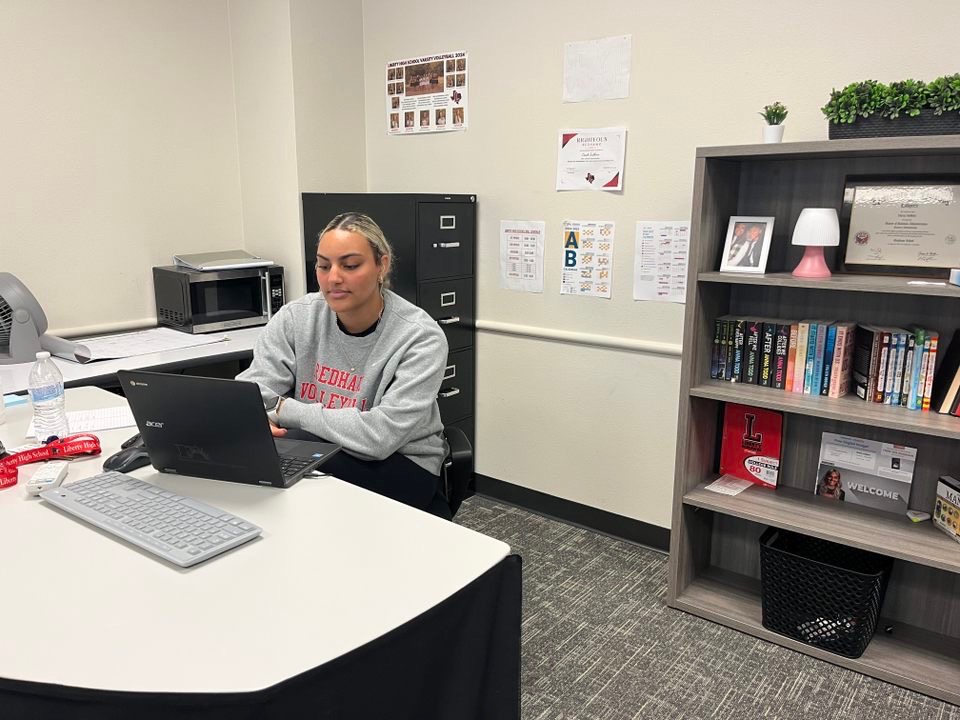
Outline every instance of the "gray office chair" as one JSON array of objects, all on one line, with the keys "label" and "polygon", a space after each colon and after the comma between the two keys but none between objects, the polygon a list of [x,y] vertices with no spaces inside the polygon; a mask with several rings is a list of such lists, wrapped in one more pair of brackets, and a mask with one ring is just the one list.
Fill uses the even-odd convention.
[{"label": "gray office chair", "polygon": [[473,495],[473,450],[468,438],[460,428],[453,426],[446,426],[444,431],[448,452],[443,464],[441,474],[441,480],[443,491],[451,511],[451,516],[455,516],[464,499]]}]

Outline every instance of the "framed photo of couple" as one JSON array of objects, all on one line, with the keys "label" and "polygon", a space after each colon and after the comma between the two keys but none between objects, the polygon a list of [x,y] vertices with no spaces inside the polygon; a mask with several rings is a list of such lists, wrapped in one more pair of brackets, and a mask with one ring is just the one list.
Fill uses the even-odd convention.
[{"label": "framed photo of couple", "polygon": [[765,273],[775,218],[766,216],[731,216],[729,222],[720,265],[720,271],[761,274]]}]

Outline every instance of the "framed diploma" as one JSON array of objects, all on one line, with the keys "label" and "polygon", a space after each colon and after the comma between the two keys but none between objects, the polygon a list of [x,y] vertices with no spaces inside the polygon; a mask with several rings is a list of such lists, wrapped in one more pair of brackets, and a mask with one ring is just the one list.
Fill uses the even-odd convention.
[{"label": "framed diploma", "polygon": [[840,254],[844,271],[849,272],[948,277],[950,268],[960,267],[960,176],[916,176],[892,178],[888,177],[850,176],[846,181],[840,218],[841,232]]}]

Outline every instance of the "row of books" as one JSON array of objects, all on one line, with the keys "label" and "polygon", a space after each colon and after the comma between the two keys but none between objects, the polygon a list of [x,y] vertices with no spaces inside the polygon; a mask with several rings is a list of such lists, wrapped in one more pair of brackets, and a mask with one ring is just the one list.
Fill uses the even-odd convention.
[{"label": "row of books", "polygon": [[779,319],[753,318],[726,315],[716,319],[710,378],[764,386],[796,393],[841,397],[850,392],[855,323],[836,323],[812,320],[795,321]]},{"label": "row of books", "polygon": [[929,410],[931,406],[931,396],[940,336],[937,332],[918,327],[909,329],[860,325],[857,329],[855,355],[853,372],[857,395],[870,402],[903,406],[913,410]]},{"label": "row of books", "polygon": [[930,409],[939,337],[937,332],[918,327],[910,330],[822,320],[789,320],[743,317],[728,315],[716,318],[711,363],[711,378],[760,385],[795,393],[839,398],[852,392],[865,401],[902,406],[915,410]]}]

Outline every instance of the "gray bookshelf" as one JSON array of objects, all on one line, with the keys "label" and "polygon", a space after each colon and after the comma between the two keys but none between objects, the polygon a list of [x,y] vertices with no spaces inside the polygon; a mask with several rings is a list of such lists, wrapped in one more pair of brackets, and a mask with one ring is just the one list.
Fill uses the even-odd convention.
[{"label": "gray bookshelf", "polygon": [[[711,380],[708,373],[716,317],[726,314],[791,318],[818,317],[886,325],[922,324],[938,331],[946,342],[960,323],[960,288],[944,285],[916,285],[905,277],[836,274],[827,280],[797,280],[790,273],[803,252],[789,243],[793,227],[803,207],[839,207],[847,175],[960,174],[960,135],[699,148],[696,158],[672,522],[668,603],[672,606],[803,653],[960,705],[960,546],[931,525],[853,505],[827,502],[813,495],[822,432],[836,432],[917,447],[918,456],[909,507],[931,512],[938,476],[960,473],[960,418],[867,403],[850,396],[838,399],[793,394],[768,388]],[[877,633],[862,657],[852,660],[787,638],[762,627],[759,579],[759,537],[769,525],[884,554],[895,559]],[[781,475],[777,491],[756,487],[731,498],[703,489],[716,478],[723,405],[728,401],[783,411],[784,427]],[[775,216],[774,234],[765,276],[716,272],[730,215]],[[837,267],[835,252],[827,249],[828,264]]]}]

